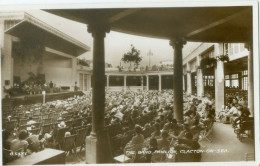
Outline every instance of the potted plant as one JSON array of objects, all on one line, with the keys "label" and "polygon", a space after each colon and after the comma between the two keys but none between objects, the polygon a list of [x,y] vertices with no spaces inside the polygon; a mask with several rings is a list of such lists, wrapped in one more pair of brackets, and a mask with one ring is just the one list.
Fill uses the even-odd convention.
[{"label": "potted plant", "polygon": [[221,56],[217,56],[217,59],[220,61],[225,62],[229,62],[229,56],[227,55],[219,55]]},{"label": "potted plant", "polygon": [[200,64],[201,69],[212,68],[210,67],[215,67],[217,62],[217,59],[215,58],[205,57],[207,58],[203,58],[200,63]]}]

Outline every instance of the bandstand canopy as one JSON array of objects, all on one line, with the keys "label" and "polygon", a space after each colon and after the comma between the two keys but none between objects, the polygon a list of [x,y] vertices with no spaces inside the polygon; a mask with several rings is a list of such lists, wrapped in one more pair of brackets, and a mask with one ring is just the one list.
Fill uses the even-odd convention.
[{"label": "bandstand canopy", "polygon": [[66,53],[73,56],[78,56],[90,50],[90,49],[91,48],[86,45],[66,34],[58,30],[44,22],[38,19],[27,13],[25,13],[24,18],[22,21],[11,27],[4,32],[19,38],[33,38],[40,41],[44,44],[45,47],[48,47],[56,50],[62,52]]},{"label": "bandstand canopy", "polygon": [[173,39],[179,37],[184,37],[187,41],[208,42],[244,42],[252,39],[252,7],[248,6],[233,6],[231,7],[178,7],[156,8],[134,8],[124,9],[120,8],[106,9],[64,9],[46,10],[48,12],[86,24],[98,22],[98,21],[109,24],[111,26],[111,30],[136,35],[165,39]]}]

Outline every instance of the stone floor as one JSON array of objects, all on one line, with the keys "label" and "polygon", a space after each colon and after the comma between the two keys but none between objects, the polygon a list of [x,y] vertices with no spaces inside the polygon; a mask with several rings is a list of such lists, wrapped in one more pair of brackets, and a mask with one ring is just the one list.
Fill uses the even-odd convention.
[{"label": "stone floor", "polygon": [[221,162],[228,161],[245,161],[245,154],[248,153],[253,153],[254,151],[254,143],[253,139],[245,138],[244,138],[241,143],[238,138],[236,136],[233,129],[230,124],[224,124],[216,122],[213,127],[211,138],[212,138],[212,142],[204,141],[204,145],[203,143],[202,146],[205,146],[204,149],[210,151],[210,150],[214,150],[213,154],[212,152],[204,153],[202,156],[202,161],[204,162],[217,161],[223,161]]},{"label": "stone floor", "polygon": [[80,153],[79,149],[77,149],[77,154],[79,155],[75,155],[75,153],[69,154],[66,159],[66,164],[71,164],[69,165],[78,164],[85,164],[85,152],[84,148]]},{"label": "stone floor", "polygon": [[[219,161],[223,162],[226,161],[245,161],[245,154],[248,153],[253,153],[254,151],[254,142],[253,140],[248,138],[244,138],[242,142],[239,141],[235,134],[233,129],[230,124],[223,124],[218,122],[214,123],[214,124],[212,132],[210,136],[210,141],[204,140],[206,141],[201,142],[202,150],[203,148],[204,152],[202,155],[202,162],[206,162]],[[85,152],[84,150],[80,152],[78,152],[78,156],[82,159],[80,160],[75,156],[75,154],[71,154],[67,157],[66,162],[66,164],[85,164]]]}]

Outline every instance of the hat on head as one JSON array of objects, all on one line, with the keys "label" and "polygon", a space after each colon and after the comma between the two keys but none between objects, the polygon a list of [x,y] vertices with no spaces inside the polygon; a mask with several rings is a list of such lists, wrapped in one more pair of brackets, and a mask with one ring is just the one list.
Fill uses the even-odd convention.
[{"label": "hat on head", "polygon": [[71,134],[68,130],[65,134],[65,137],[67,137],[71,135]]},{"label": "hat on head", "polygon": [[59,128],[65,128],[66,126],[65,122],[63,121],[61,121],[58,125]]}]

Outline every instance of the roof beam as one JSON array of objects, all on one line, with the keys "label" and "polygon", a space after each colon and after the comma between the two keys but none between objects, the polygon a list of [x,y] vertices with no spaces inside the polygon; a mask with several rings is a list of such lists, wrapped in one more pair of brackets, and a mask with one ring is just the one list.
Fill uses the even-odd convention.
[{"label": "roof beam", "polygon": [[210,24],[204,27],[202,27],[187,34],[186,37],[187,38],[198,34],[210,29],[225,23],[242,15],[247,12],[248,12],[248,9],[244,10],[235,14],[229,16],[221,19]]},{"label": "roof beam", "polygon": [[122,10],[124,11],[120,12],[113,16],[109,18],[107,19],[109,20],[107,20],[109,24],[113,23],[123,18],[136,12],[142,9],[125,9],[127,10]]}]

